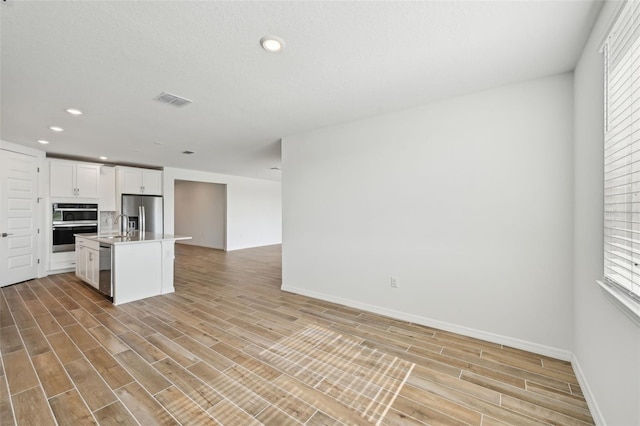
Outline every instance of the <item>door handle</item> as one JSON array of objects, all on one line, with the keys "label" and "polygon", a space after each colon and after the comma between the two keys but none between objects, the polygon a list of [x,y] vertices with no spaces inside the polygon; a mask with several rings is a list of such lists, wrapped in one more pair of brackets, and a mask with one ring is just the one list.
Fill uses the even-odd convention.
[{"label": "door handle", "polygon": [[14,234],[11,233],[4,233],[0,234],[0,236],[3,238],[7,237]]}]

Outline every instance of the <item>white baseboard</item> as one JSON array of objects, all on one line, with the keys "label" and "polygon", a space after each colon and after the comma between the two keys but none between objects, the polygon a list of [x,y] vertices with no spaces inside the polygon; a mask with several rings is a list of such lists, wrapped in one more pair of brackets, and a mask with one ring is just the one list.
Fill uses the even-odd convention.
[{"label": "white baseboard", "polygon": [[38,278],[46,277],[46,276],[59,274],[66,273],[75,272],[75,267],[70,267],[68,268],[64,268],[52,270],[48,270],[43,276],[38,276]]},{"label": "white baseboard", "polygon": [[349,299],[345,299],[326,294],[295,287],[283,285],[281,290],[302,295],[339,304],[406,321],[417,324],[435,328],[507,346],[566,361],[572,361],[572,351],[565,350],[497,334],[424,317],[406,313],[378,306],[367,304]]},{"label": "white baseboard", "polygon": [[229,246],[225,247],[227,248],[224,250],[229,252],[234,251],[254,248],[265,247],[278,245],[282,245],[282,241],[276,241],[274,242],[265,242],[257,244],[256,243],[248,245]]},{"label": "white baseboard", "polygon": [[581,368],[575,353],[572,357],[571,362],[573,369],[582,391],[592,416],[594,421],[597,426],[605,426],[606,422],[602,413],[599,408],[594,395],[591,389]]}]

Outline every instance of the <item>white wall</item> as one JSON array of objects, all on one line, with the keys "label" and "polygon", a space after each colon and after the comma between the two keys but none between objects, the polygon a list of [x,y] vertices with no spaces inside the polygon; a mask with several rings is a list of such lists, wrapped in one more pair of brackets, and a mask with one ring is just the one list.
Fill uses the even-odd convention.
[{"label": "white wall", "polygon": [[581,375],[583,389],[590,400],[592,413],[599,423],[614,426],[640,425],[640,329],[614,307],[595,283],[603,274],[603,88],[602,57],[599,50],[619,2],[608,2],[603,9],[575,71],[575,224],[574,233],[574,330],[574,365]]},{"label": "white wall", "polygon": [[[564,74],[435,103],[418,108],[284,138],[283,143],[283,289],[359,307],[405,319],[569,359],[572,342],[572,201],[573,197],[572,122],[572,74]],[[389,287],[392,274],[399,278],[399,289]]]},{"label": "white wall", "polygon": [[175,180],[182,180],[223,184],[227,186],[227,227],[226,231],[227,243],[227,250],[234,250],[282,243],[282,235],[281,182],[249,178],[176,168],[165,168],[163,175],[165,232],[174,234],[174,186]]},{"label": "white wall", "polygon": [[176,180],[174,196],[174,234],[192,236],[192,240],[185,240],[180,243],[219,249],[225,249],[226,207],[226,185]]}]

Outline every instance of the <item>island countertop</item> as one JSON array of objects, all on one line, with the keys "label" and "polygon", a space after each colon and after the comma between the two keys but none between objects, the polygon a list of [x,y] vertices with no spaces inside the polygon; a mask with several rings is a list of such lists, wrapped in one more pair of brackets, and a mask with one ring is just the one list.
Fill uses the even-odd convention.
[{"label": "island countertop", "polygon": [[96,241],[100,243],[114,245],[143,243],[152,242],[167,241],[188,240],[193,238],[189,236],[183,236],[168,234],[162,234],[146,232],[142,233],[135,231],[130,233],[126,236],[122,236],[121,234],[111,234],[107,233],[103,234],[76,234],[73,236],[77,237],[84,238]]}]

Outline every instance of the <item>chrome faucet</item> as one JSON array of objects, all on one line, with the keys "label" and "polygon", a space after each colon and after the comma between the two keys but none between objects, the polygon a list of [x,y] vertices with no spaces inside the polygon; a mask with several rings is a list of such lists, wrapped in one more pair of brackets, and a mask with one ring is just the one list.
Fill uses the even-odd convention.
[{"label": "chrome faucet", "polygon": [[129,218],[127,215],[123,214],[119,214],[114,221],[114,224],[118,224],[121,216],[122,217],[124,218],[124,222],[120,224],[120,232],[125,235],[129,235]]}]

